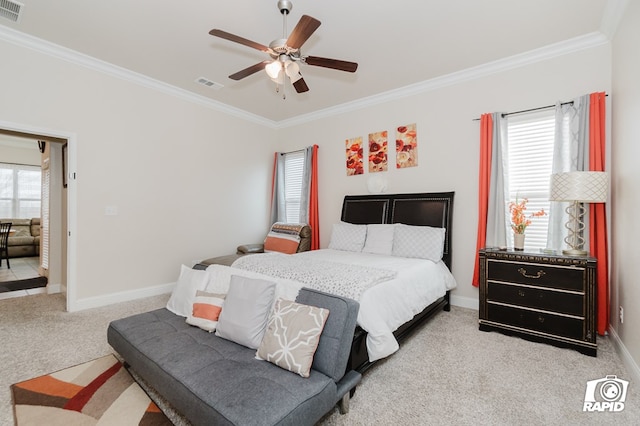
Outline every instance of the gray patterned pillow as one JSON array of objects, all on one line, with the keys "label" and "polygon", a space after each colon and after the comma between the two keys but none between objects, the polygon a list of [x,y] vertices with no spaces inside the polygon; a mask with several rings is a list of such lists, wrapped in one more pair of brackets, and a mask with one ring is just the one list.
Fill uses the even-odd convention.
[{"label": "gray patterned pillow", "polygon": [[305,378],[309,376],[313,358],[319,342],[321,334],[329,314],[329,310],[312,306],[305,305],[279,298],[276,302],[263,339],[256,353],[256,357],[270,362],[282,368],[297,374]]},{"label": "gray patterned pillow", "polygon": [[367,231],[366,225],[358,225],[344,222],[340,222],[333,225],[330,243],[327,248],[331,249],[358,252],[361,252],[365,242]]},{"label": "gray patterned pillow", "polygon": [[392,254],[399,257],[420,258],[431,260],[436,262],[442,259],[444,248],[445,229],[426,226],[414,226],[401,224],[397,224],[394,234],[393,250]]}]

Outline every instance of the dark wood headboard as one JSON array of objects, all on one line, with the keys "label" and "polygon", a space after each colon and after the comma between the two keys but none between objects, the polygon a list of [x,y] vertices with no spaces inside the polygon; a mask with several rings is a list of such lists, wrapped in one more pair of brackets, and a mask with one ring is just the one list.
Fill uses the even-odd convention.
[{"label": "dark wood headboard", "polygon": [[454,192],[440,192],[438,193],[391,194],[354,195],[348,195],[344,198],[341,217],[341,221],[357,224],[382,224],[401,223],[409,225],[441,227],[446,229],[443,260],[451,271],[452,253],[451,249],[452,213]]}]

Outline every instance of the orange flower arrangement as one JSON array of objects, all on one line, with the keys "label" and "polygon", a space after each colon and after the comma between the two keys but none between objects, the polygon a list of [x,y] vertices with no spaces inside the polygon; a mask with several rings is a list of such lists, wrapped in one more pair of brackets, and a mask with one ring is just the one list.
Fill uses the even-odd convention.
[{"label": "orange flower arrangement", "polygon": [[538,217],[545,215],[547,213],[542,209],[528,215],[526,214],[528,199],[525,198],[520,201],[516,198],[515,202],[510,202],[509,207],[511,215],[511,227],[515,234],[524,234],[525,230],[531,223],[531,218]]}]

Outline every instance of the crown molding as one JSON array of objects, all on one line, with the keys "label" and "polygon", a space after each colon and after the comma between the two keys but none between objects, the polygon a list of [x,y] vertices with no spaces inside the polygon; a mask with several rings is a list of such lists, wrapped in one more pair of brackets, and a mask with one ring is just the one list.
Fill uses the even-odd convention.
[{"label": "crown molding", "polygon": [[608,43],[607,37],[600,32],[593,32],[588,34],[505,58],[410,85],[332,107],[277,122],[277,128],[283,128],[290,127],[325,118],[373,106],[403,98],[484,77],[516,68]]},{"label": "crown molding", "polygon": [[[0,40],[39,52],[124,80],[191,102],[273,129],[282,129],[366,108],[487,76],[608,43],[610,39],[605,32],[595,32],[484,64],[353,101],[279,121],[274,121],[208,98],[126,69],[1,25],[0,26]],[[618,1],[609,0],[603,18],[602,27],[606,27],[608,33],[614,33],[626,6],[627,0],[621,0],[622,6],[617,5]]]},{"label": "crown molding", "polygon": [[32,50],[114,77],[194,103],[245,120],[272,128],[276,128],[276,122],[265,118],[194,93],[113,64],[98,59],[7,27],[0,24],[0,40]]}]

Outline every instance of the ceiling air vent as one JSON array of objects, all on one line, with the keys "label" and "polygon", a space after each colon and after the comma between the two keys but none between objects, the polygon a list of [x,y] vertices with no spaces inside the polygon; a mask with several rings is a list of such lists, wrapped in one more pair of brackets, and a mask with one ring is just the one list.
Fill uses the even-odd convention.
[{"label": "ceiling air vent", "polygon": [[195,80],[196,83],[212,88],[218,90],[224,87],[222,84],[215,82],[203,77],[200,77]]},{"label": "ceiling air vent", "polygon": [[0,0],[0,17],[8,19],[14,22],[18,22],[20,18],[20,14],[24,6],[24,4],[15,1],[5,0]]}]

